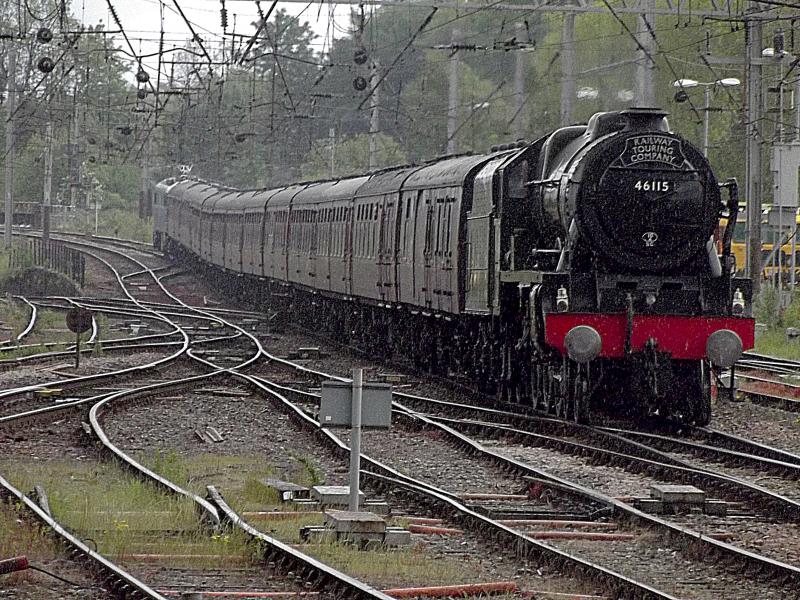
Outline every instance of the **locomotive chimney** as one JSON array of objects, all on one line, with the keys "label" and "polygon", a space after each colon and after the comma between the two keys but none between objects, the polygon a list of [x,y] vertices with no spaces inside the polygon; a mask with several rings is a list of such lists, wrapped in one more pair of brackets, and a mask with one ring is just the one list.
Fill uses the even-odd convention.
[{"label": "locomotive chimney", "polygon": [[619,112],[621,116],[626,122],[624,131],[637,131],[641,130],[648,131],[661,131],[668,132],[669,128],[666,116],[669,114],[661,109],[644,107],[640,108],[633,107]]}]

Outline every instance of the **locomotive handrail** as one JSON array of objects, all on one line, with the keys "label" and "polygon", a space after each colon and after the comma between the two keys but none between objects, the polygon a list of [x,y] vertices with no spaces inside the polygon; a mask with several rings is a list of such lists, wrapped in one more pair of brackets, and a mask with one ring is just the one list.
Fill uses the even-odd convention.
[{"label": "locomotive handrail", "polygon": [[728,219],[722,241],[722,250],[723,262],[727,267],[728,259],[732,253],[732,239],[738,216],[739,209],[738,200],[738,183],[736,178],[730,178],[719,187],[728,189],[729,194],[728,205]]}]

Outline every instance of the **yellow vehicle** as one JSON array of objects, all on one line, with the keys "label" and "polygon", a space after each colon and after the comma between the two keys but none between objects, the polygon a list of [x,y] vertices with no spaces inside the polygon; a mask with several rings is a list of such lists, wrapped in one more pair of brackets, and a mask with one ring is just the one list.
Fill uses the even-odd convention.
[{"label": "yellow vehicle", "polygon": [[[779,257],[773,252],[775,229],[769,225],[769,217],[772,207],[768,206],[762,212],[762,278],[767,279],[773,278],[778,271]],[[795,217],[795,229],[784,234],[783,244],[781,248],[780,269],[785,279],[789,277],[792,265],[792,238],[795,237],[795,267],[796,277],[800,276],[800,238],[796,237],[800,223],[800,211]],[[746,264],[746,245],[747,241],[746,226],[747,218],[743,208],[740,209],[733,235],[731,250],[735,260],[735,268],[737,272],[744,272]],[[720,235],[724,230],[728,221],[723,218],[720,222]]]}]

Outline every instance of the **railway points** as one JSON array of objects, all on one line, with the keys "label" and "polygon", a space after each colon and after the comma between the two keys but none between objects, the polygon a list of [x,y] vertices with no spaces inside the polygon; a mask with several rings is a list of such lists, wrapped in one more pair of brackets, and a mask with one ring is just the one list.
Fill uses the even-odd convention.
[{"label": "railway points", "polygon": [[[463,478],[463,473],[474,473],[477,480],[488,482],[497,482],[496,477],[488,474],[480,475],[481,471],[473,459],[466,459],[440,445],[441,441],[437,440],[433,446],[430,445],[435,437],[421,443],[409,442],[417,438],[413,430],[405,427],[396,435],[398,446],[392,445],[380,449],[388,454],[387,458],[389,462],[398,460],[405,453],[410,451],[406,465],[403,470],[407,469],[409,464],[416,466],[420,448],[423,456],[436,455],[453,469],[452,477],[447,477],[448,471],[437,462],[430,466],[430,483],[417,483],[423,487],[414,492],[414,486],[409,487],[410,482],[401,478],[393,483],[383,475],[372,473],[365,477],[369,486],[373,486],[383,495],[395,485],[399,485],[398,491],[392,493],[391,498],[398,498],[388,503],[400,514],[406,513],[409,519],[418,518],[420,502],[424,504],[433,502],[432,506],[440,506],[436,513],[445,518],[441,525],[426,526],[434,529],[425,529],[426,525],[414,525],[416,532],[411,534],[418,540],[450,539],[457,545],[462,543],[464,539],[472,539],[471,528],[464,525],[477,518],[476,524],[483,519],[504,521],[507,527],[519,527],[528,532],[531,539],[556,548],[560,546],[578,548],[587,556],[592,556],[592,547],[602,539],[621,548],[626,544],[636,543],[641,534],[637,534],[635,529],[632,533],[625,518],[617,522],[606,520],[608,513],[604,503],[594,498],[589,504],[590,510],[580,508],[585,499],[579,501],[580,494],[576,495],[574,490],[566,491],[566,488],[559,488],[550,480],[531,480],[526,483],[525,479],[510,479],[511,486],[504,490],[497,487],[498,483],[492,483],[488,489],[482,489],[465,479],[466,486],[461,488],[460,499],[444,491],[453,482]],[[231,384],[238,380],[236,385],[220,385],[209,382],[195,386],[195,400],[188,405],[193,407],[187,414],[193,415],[187,418],[178,417],[177,408],[185,402],[183,394],[174,392],[146,393],[140,400],[124,404],[105,417],[106,425],[126,422],[125,426],[119,430],[119,425],[113,425],[109,439],[118,438],[122,443],[123,447],[134,439],[124,434],[125,430],[131,426],[142,431],[152,431],[153,419],[158,419],[157,414],[163,412],[166,418],[162,422],[166,428],[159,442],[145,442],[149,435],[139,439],[130,449],[135,453],[148,452],[147,448],[160,447],[169,443],[174,447],[175,439],[185,439],[181,444],[187,444],[196,451],[198,442],[202,447],[201,452],[208,452],[218,447],[223,452],[230,450],[230,443],[238,443],[252,449],[253,439],[258,437],[258,432],[248,434],[246,430],[236,431],[241,428],[239,424],[251,420],[247,416],[251,411],[253,389],[261,389],[260,395],[266,400],[268,388],[277,386],[290,387],[300,382],[300,391],[315,389],[327,374],[316,374],[321,367],[329,372],[332,366],[334,373],[347,374],[353,359],[348,359],[342,355],[343,349],[336,349],[332,346],[326,348],[326,344],[300,333],[299,339],[296,334],[280,334],[270,333],[265,336],[265,343],[271,345],[269,354],[264,355],[267,361],[257,361],[249,371],[261,378],[265,376],[270,380],[275,381],[271,386],[264,387],[256,381],[247,382],[249,375],[245,375],[241,378],[232,372],[225,376]],[[135,309],[144,313],[142,306],[151,311],[165,311],[168,318],[174,323],[170,327],[180,328],[194,322],[189,316],[191,312],[186,306],[150,301]],[[441,384],[433,380],[427,385],[418,373],[410,377],[403,372],[407,367],[396,367],[391,370],[396,375],[402,375],[412,388],[401,391],[401,395],[408,390],[405,396],[408,402],[412,402],[416,398],[426,397],[426,390],[436,390],[434,397],[441,394]],[[277,442],[280,447],[286,448],[295,435],[288,435],[287,427],[300,413],[291,411],[283,417],[279,416],[281,411],[277,411],[276,429],[282,432],[277,438],[267,437],[267,448],[274,449],[273,443]],[[199,336],[197,340],[204,340],[202,344],[217,344],[223,341],[226,337],[234,340],[247,337],[240,335],[219,335],[221,328],[193,327],[192,336]],[[590,517],[589,522],[595,521],[597,528],[605,523],[617,528],[607,532],[601,536],[602,531],[588,531],[584,532],[567,522],[577,519],[585,521],[590,514],[607,515],[598,522]],[[129,299],[125,301],[86,301],[96,309],[100,308],[109,311],[120,310],[129,314],[137,305]],[[199,426],[204,428],[210,426],[221,433],[224,441],[217,443],[201,442],[190,433]],[[295,368],[300,368],[293,374],[289,367],[293,366],[292,361],[277,358],[280,355],[287,356],[299,347],[319,349],[314,355],[299,359]],[[726,543],[736,542],[743,543],[741,539],[737,539],[737,530],[714,529],[712,524],[708,534],[709,539],[724,539]],[[412,501],[408,508],[403,509],[404,502],[398,503],[398,499],[404,497],[412,498],[406,494],[416,494],[432,483],[431,491],[434,495],[426,500],[421,499]],[[470,517],[465,521],[448,515],[448,511],[452,509],[454,502],[462,504],[471,514],[480,515],[476,517]],[[171,377],[164,377],[163,373],[156,376],[161,380],[155,380],[152,386],[156,389],[178,389],[169,384]],[[243,484],[229,473],[223,480],[225,490],[234,490]],[[533,418],[529,416],[506,414],[507,422],[515,424]],[[314,406],[309,404],[308,391],[296,397],[305,411]],[[629,496],[639,494],[648,487],[640,482],[635,493],[632,489],[621,490],[620,494]],[[552,572],[548,571],[549,575],[545,577],[546,581],[558,586],[559,579],[556,571]],[[199,475],[208,471],[202,462],[197,467],[200,484],[210,475]],[[214,355],[198,356],[207,367],[213,367]],[[366,449],[369,454],[371,447],[379,447],[384,445],[367,437]],[[229,318],[253,319],[252,317],[234,312],[224,313]],[[541,577],[537,576],[526,586],[531,589],[543,584]],[[131,392],[135,385],[130,385],[127,390],[112,390],[109,395],[114,396]],[[386,367],[378,364],[369,370],[374,374],[387,372]],[[483,409],[455,406],[456,413],[472,410],[487,410]],[[180,431],[186,431],[176,438],[173,433],[169,433],[170,429],[177,425]],[[252,466],[246,462],[241,464],[244,468],[242,476],[246,477]],[[319,457],[310,464],[325,464],[328,460],[321,457],[325,455],[316,455]],[[339,467],[334,466],[326,470],[334,475],[344,471]],[[701,526],[696,515],[687,523],[693,527]],[[590,594],[601,590],[601,588],[590,587],[579,590]],[[738,504],[729,506],[731,515],[735,515],[737,510],[743,510]],[[151,468],[157,466],[162,459],[154,459],[154,455],[150,455]],[[559,426],[555,420],[552,428],[564,435],[563,425]],[[117,421],[121,415],[129,415],[136,420]],[[786,556],[780,554],[780,537],[774,544],[778,556]],[[175,332],[166,327],[164,334],[148,334],[175,336]],[[444,410],[440,404],[435,403],[424,410],[429,413],[435,405],[441,407],[433,411]],[[551,524],[537,527],[531,525],[532,520]],[[239,364],[246,362],[247,351],[242,351]],[[521,491],[525,492],[521,497],[529,500],[511,499]],[[472,550],[477,553],[481,553],[481,545],[479,544]],[[541,462],[541,457],[527,460],[534,463]],[[135,286],[137,292],[151,294],[150,290],[140,290]],[[202,554],[197,552],[178,552],[175,554]],[[308,450],[296,452],[295,457],[305,454]],[[264,408],[258,408],[259,413],[264,419]],[[209,314],[201,317],[202,319],[216,318]],[[493,447],[491,443],[484,440],[484,446]],[[443,542],[437,541],[432,547],[439,547]],[[186,430],[181,427],[183,422],[190,426]],[[212,474],[221,467],[214,467],[212,462]],[[252,346],[252,341],[246,341],[245,347]],[[345,440],[339,443],[346,449],[346,435]],[[570,568],[562,565],[558,570],[567,570]],[[275,409],[275,405],[267,404],[274,407],[268,411],[270,415]],[[488,411],[484,417],[494,414],[501,414]],[[248,320],[248,328],[252,328],[254,324]],[[531,490],[536,490],[537,495],[531,496]],[[231,498],[235,498],[242,492],[236,492]],[[591,469],[596,472],[598,468],[595,464]],[[548,483],[554,487],[544,486],[542,482]],[[281,460],[276,457],[276,463],[281,465]],[[262,507],[255,505],[249,507],[257,509]],[[261,520],[254,520],[253,524],[259,524]],[[290,393],[285,389],[280,393],[285,394]],[[202,417],[202,413],[208,413],[207,417]],[[141,421],[142,425],[136,425],[136,421]],[[442,512],[444,506],[451,507]],[[147,406],[145,412],[140,409]],[[427,440],[424,435],[420,440]],[[221,408],[224,412],[217,414]],[[551,462],[555,459],[544,459]],[[469,462],[461,464],[465,459]],[[97,249],[91,251],[97,254]],[[525,428],[530,429],[530,423]],[[246,503],[243,508],[249,508]],[[624,555],[627,550],[621,550]],[[222,326],[223,333],[226,326]],[[238,438],[240,442],[233,442]],[[473,500],[466,500],[469,496]],[[484,496],[484,500],[477,499]],[[591,502],[598,502],[594,506]],[[425,511],[429,514],[430,508]],[[173,369],[170,374],[175,374]],[[105,398],[110,398],[108,393]],[[598,565],[603,565],[601,560]],[[224,465],[224,462],[216,465]],[[87,404],[92,403],[91,399]],[[230,355],[229,351],[224,351]],[[212,368],[211,373],[215,372]]]}]

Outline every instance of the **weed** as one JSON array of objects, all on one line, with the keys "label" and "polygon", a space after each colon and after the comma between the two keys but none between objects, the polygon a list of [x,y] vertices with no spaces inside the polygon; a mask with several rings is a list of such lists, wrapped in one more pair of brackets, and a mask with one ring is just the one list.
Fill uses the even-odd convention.
[{"label": "weed", "polygon": [[244,499],[253,503],[263,505],[278,505],[281,501],[278,491],[265,485],[260,481],[252,477],[248,477],[244,482],[242,493]]},{"label": "weed", "polygon": [[170,449],[166,451],[160,450],[156,450],[152,458],[153,470],[163,477],[182,486],[188,485],[189,477],[189,472],[184,460],[175,449]]},{"label": "weed", "polygon": [[320,467],[316,464],[311,457],[304,455],[291,454],[292,458],[302,465],[303,470],[299,473],[297,478],[300,485],[305,485],[309,487],[324,484],[324,473]]}]

